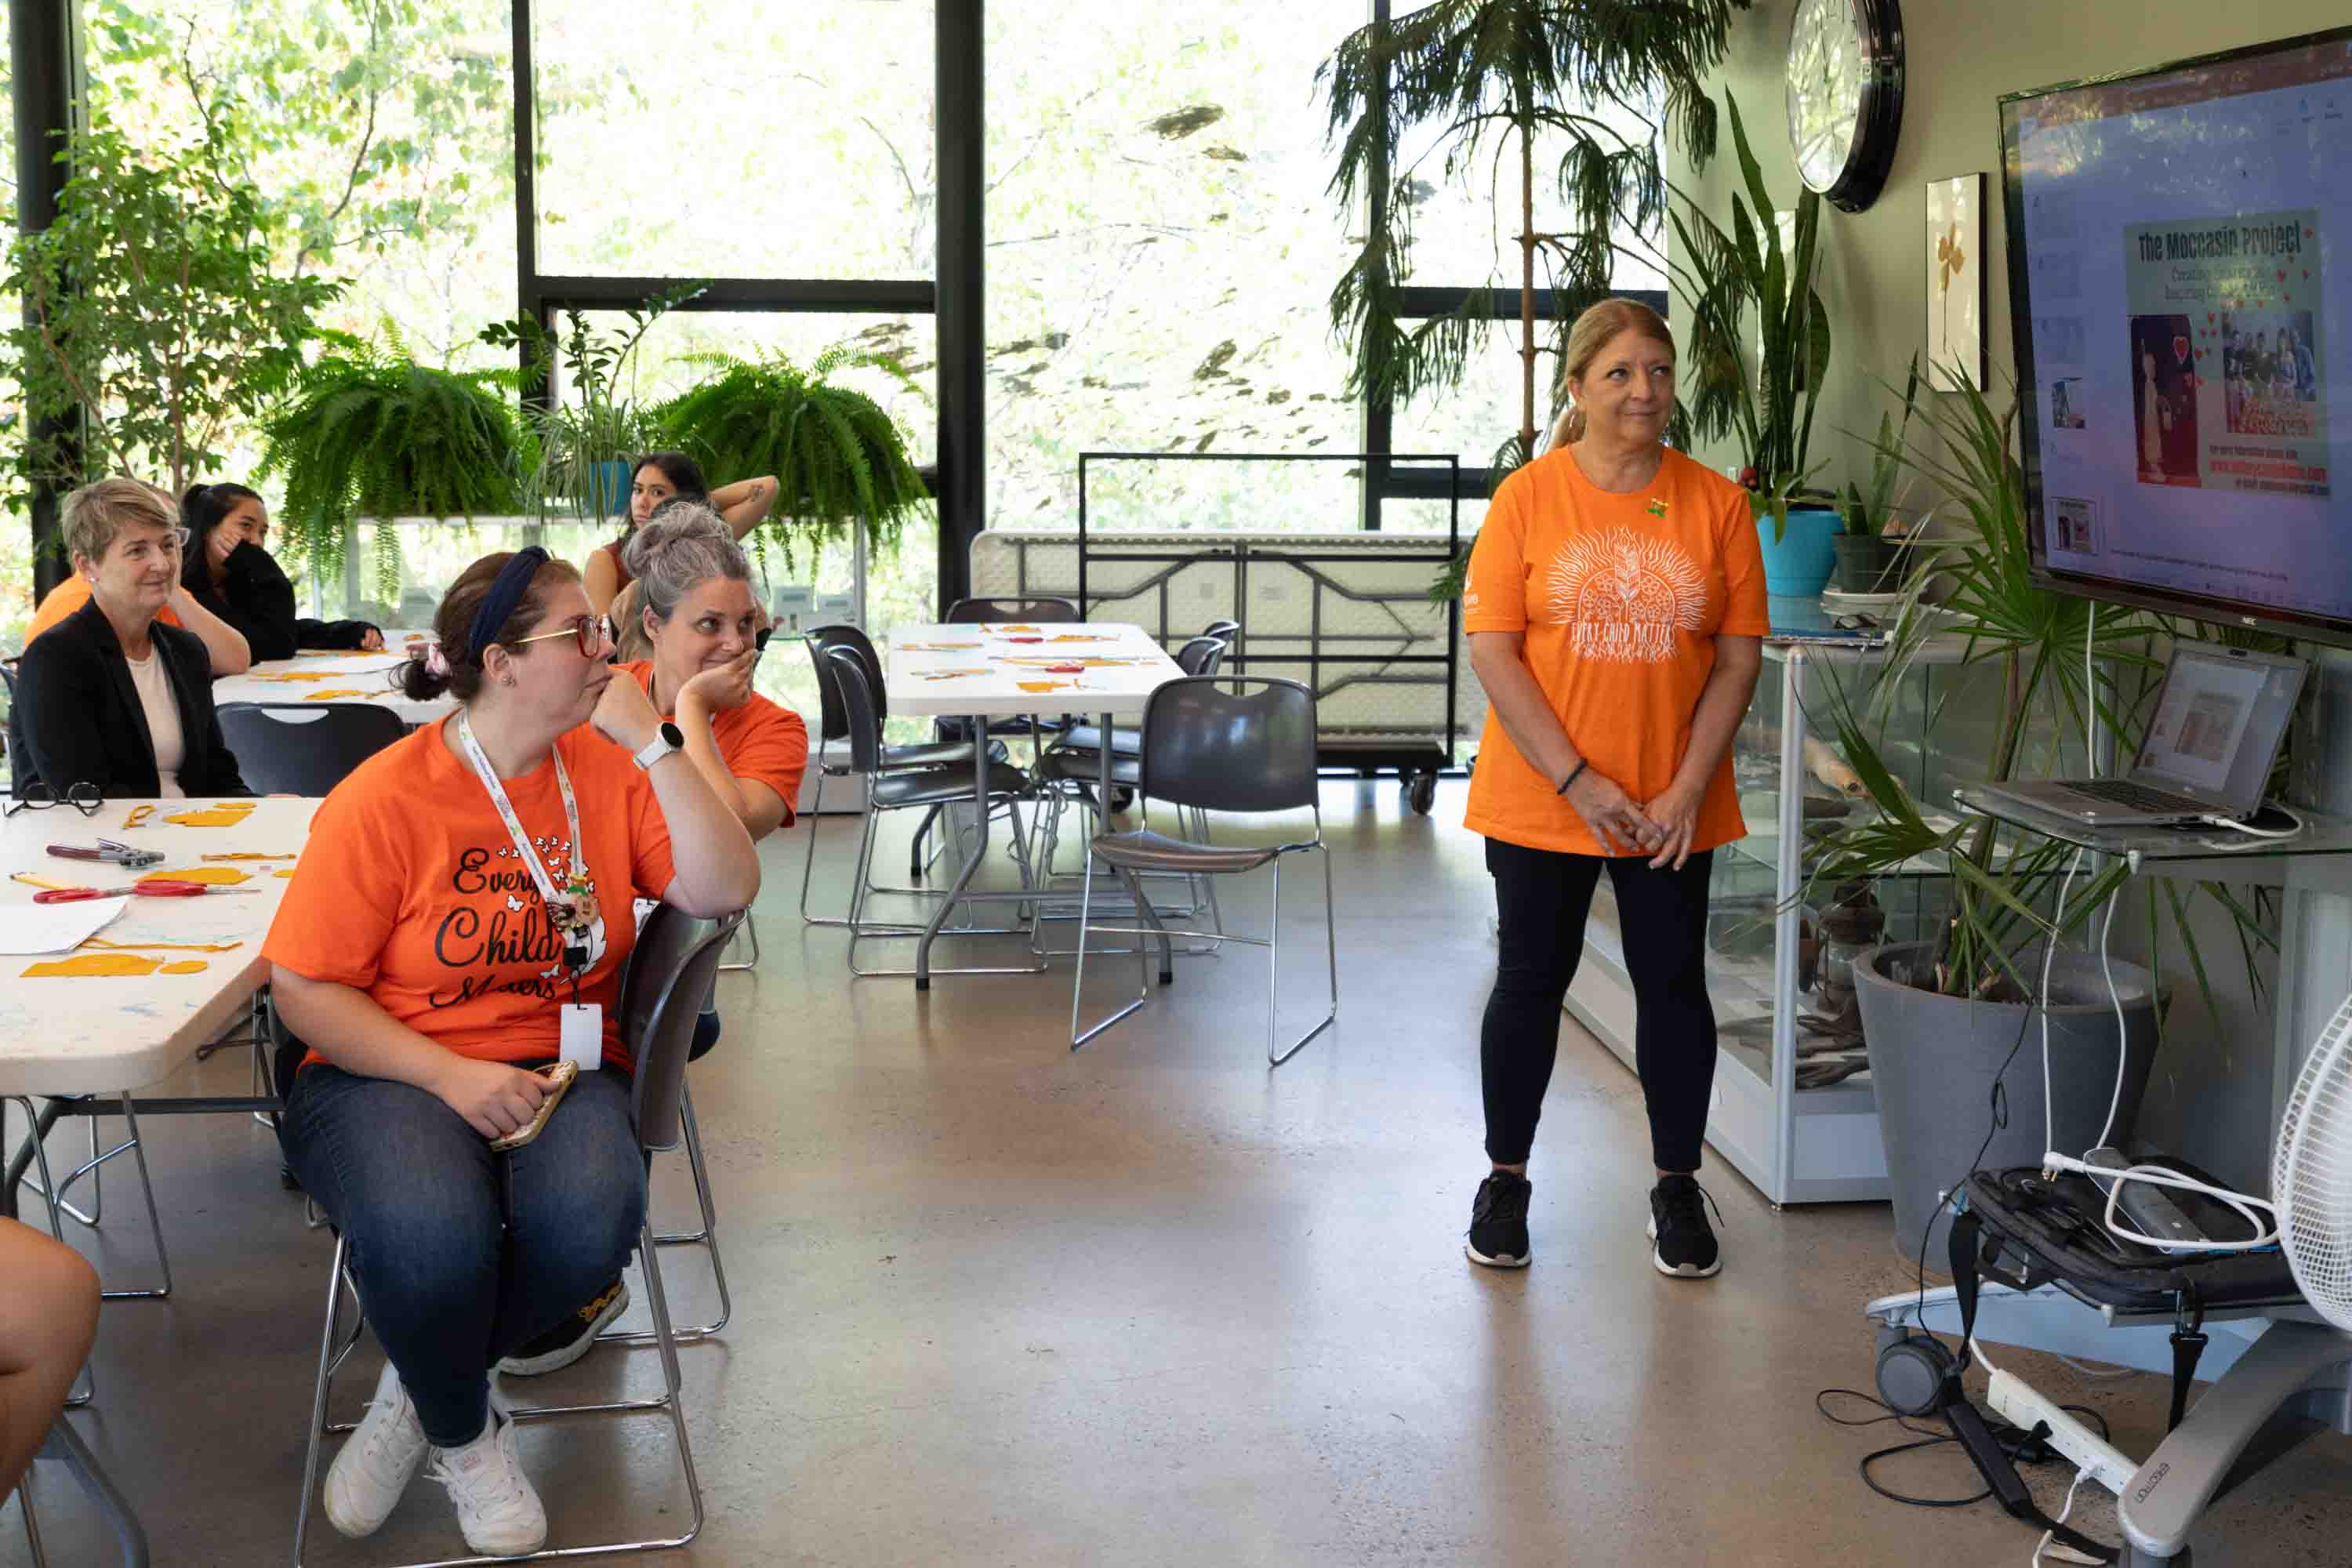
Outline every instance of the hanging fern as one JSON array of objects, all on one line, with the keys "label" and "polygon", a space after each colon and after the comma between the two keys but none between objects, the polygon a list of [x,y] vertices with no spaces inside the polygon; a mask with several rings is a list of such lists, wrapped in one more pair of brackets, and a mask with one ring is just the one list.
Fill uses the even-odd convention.
[{"label": "hanging fern", "polygon": [[[355,520],[511,514],[519,510],[516,478],[526,467],[515,409],[506,395],[516,376],[510,372],[454,373],[415,363],[396,333],[387,327],[388,346],[380,347],[342,334],[330,334],[330,352],[311,366],[264,425],[265,453],[259,473],[283,475],[286,499],[278,519],[287,555],[331,572],[339,569]],[[389,598],[398,592],[399,545],[388,526],[379,529],[373,563],[380,592]]]},{"label": "hanging fern", "polygon": [[698,458],[714,485],[767,473],[777,476],[780,514],[766,520],[756,542],[779,544],[790,566],[803,542],[814,557],[859,525],[876,552],[896,551],[906,520],[928,508],[930,498],[908,452],[904,437],[883,407],[862,393],[826,381],[836,369],[877,368],[913,391],[921,389],[896,358],[836,345],[800,369],[781,354],[756,361],[714,355],[697,361],[718,368],[719,374],[666,405],[657,416],[667,440]]}]

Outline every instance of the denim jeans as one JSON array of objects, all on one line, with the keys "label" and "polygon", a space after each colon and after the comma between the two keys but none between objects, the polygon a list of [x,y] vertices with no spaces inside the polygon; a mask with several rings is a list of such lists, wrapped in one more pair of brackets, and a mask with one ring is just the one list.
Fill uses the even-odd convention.
[{"label": "denim jeans", "polygon": [[1706,988],[1705,958],[1712,851],[1694,853],[1681,870],[1652,869],[1643,857],[1609,858],[1536,849],[1489,838],[1486,860],[1495,881],[1500,930],[1496,979],[1483,1018],[1481,1049],[1487,1154],[1496,1163],[1515,1164],[1528,1160],[1556,1057],[1564,999],[1579,967],[1591,898],[1604,868],[1612,881],[1626,965],[1636,998],[1636,1058],[1649,1119],[1655,1168],[1667,1172],[1698,1171],[1717,1057],[1717,1028]]},{"label": "denim jeans", "polygon": [[610,1068],[580,1075],[535,1141],[501,1155],[454,1110],[423,1089],[316,1064],[299,1074],[278,1131],[289,1166],[349,1241],[349,1264],[363,1307],[435,1446],[459,1447],[478,1436],[486,1423],[489,1371],[499,1359],[552,1327],[619,1274],[637,1239],[646,1204],[646,1172],[631,1122],[629,1077]]}]

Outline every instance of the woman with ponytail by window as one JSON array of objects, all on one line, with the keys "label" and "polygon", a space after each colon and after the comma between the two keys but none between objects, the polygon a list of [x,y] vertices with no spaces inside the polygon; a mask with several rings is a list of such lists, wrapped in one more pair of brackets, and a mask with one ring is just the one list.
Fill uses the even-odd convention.
[{"label": "woman with ponytail by window", "polygon": [[596,548],[583,564],[583,580],[592,605],[600,614],[611,613],[615,596],[635,579],[625,555],[631,538],[662,506],[676,500],[706,505],[721,519],[735,540],[741,541],[766,517],[775,500],[779,484],[772,475],[750,479],[709,490],[699,465],[685,453],[667,451],[646,454],[633,464],[627,530],[619,539]]},{"label": "woman with ponytail by window", "polygon": [[245,637],[255,660],[289,658],[300,648],[376,651],[383,647],[381,630],[357,619],[328,622],[297,617],[295,588],[266,546],[270,526],[266,502],[257,491],[240,484],[222,482],[192,487],[181,500],[181,520],[192,537],[183,563],[182,584],[190,596]]}]

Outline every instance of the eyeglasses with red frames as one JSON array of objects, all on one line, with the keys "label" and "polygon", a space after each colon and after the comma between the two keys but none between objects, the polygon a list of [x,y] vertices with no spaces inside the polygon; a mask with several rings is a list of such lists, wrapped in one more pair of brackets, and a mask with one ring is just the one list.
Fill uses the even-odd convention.
[{"label": "eyeglasses with red frames", "polygon": [[568,637],[574,638],[582,657],[592,659],[601,656],[607,643],[615,639],[614,625],[610,616],[585,616],[575,618],[563,629],[507,640],[507,646],[516,647],[533,642]]}]

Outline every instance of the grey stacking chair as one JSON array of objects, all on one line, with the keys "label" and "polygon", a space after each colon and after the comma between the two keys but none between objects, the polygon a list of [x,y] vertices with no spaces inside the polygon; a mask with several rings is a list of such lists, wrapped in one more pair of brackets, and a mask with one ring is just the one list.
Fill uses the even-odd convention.
[{"label": "grey stacking chair", "polygon": [[[849,738],[848,720],[828,654],[836,647],[852,650],[866,675],[879,716],[887,719],[881,661],[870,639],[856,626],[842,624],[816,627],[803,635],[814,666],[820,698],[820,737],[813,757],[819,772],[809,814],[811,823],[805,852],[800,910],[804,924],[840,927],[847,925],[847,919],[811,915],[808,907],[815,846],[815,818],[820,816],[825,780],[852,776],[856,769],[824,762],[825,744]],[[886,769],[957,764],[969,766],[971,752],[967,742],[952,742],[883,746],[880,764]],[[906,888],[874,890],[912,896],[925,896],[926,889]],[[917,836],[916,855],[919,863],[921,833]]]},{"label": "grey stacking chair", "polygon": [[[641,929],[619,1026],[635,1063],[632,1107],[638,1141],[646,1154],[677,1146],[685,1124],[685,1068],[696,1019],[725,946],[741,922],[740,911],[715,921],[700,920],[661,905]],[[519,1422],[561,1415],[665,1411],[670,1418],[690,1504],[691,1521],[680,1533],[635,1541],[544,1548],[523,1556],[446,1559],[412,1568],[454,1568],[457,1563],[516,1562],[677,1549],[692,1542],[704,1523],[705,1507],[680,1402],[679,1340],[672,1326],[649,1212],[640,1229],[637,1252],[654,1328],[645,1340],[659,1350],[666,1388],[659,1396],[577,1405],[518,1408],[509,1413]],[[329,1422],[328,1409],[333,1376],[352,1352],[365,1327],[365,1317],[346,1271],[349,1242],[339,1231],[329,1287],[293,1554],[294,1568],[300,1568],[312,1506],[317,1494],[323,1436],[352,1431],[358,1422]],[[348,1291],[355,1303],[349,1332],[337,1343],[341,1297]]]},{"label": "grey stacking chair", "polygon": [[1034,622],[1042,624],[1068,624],[1084,620],[1078,603],[1065,596],[1041,595],[1023,597],[966,597],[951,603],[945,615],[945,624],[999,624]]},{"label": "grey stacking chair", "polygon": [[234,702],[222,705],[216,712],[228,750],[236,757],[241,776],[256,793],[323,797],[365,760],[406,735],[409,727],[390,709],[363,701],[284,705]]},{"label": "grey stacking chair", "polygon": [[[869,880],[869,868],[882,816],[888,811],[952,806],[973,800],[971,765],[886,768],[878,702],[864,665],[851,648],[836,647],[826,653],[844,705],[851,749],[850,770],[866,780],[866,811],[860,847],[853,879],[848,967],[857,976],[913,975],[914,970],[860,970],[856,952],[861,941],[921,935],[922,925],[871,923],[865,920],[866,901],[875,889]],[[989,810],[1002,801],[1006,806],[1014,851],[1026,887],[1032,881],[1027,839],[1014,803],[1030,792],[1030,776],[1022,769],[991,755],[986,763]],[[930,973],[1027,973],[1043,969],[1042,956],[1037,963],[1017,968],[931,968]]]},{"label": "grey stacking chair", "polygon": [[[1269,955],[1268,1065],[1277,1067],[1335,1022],[1338,1004],[1335,915],[1329,853],[1323,841],[1317,792],[1316,703],[1309,687],[1276,677],[1199,677],[1171,680],[1153,692],[1145,711],[1138,775],[1139,795],[1199,810],[1254,814],[1310,808],[1316,828],[1311,839],[1257,847],[1223,847],[1168,837],[1145,829],[1095,835],[1087,858],[1073,994],[1071,1036],[1073,1051],[1143,1005],[1150,994],[1150,947],[1159,946],[1160,984],[1173,984],[1172,937],[1228,940],[1267,948]],[[1320,1021],[1284,1048],[1276,1037],[1279,979],[1280,862],[1285,856],[1311,850],[1323,857],[1330,1006]],[[1205,878],[1249,872],[1265,866],[1273,869],[1273,910],[1265,938],[1174,930],[1164,924],[1143,893],[1139,875],[1149,871]],[[1140,982],[1139,995],[1111,1016],[1082,1031],[1080,1020],[1087,935],[1096,932],[1136,936]],[[1096,858],[1108,865],[1129,891],[1139,920],[1136,926],[1097,926],[1090,921]]]}]

